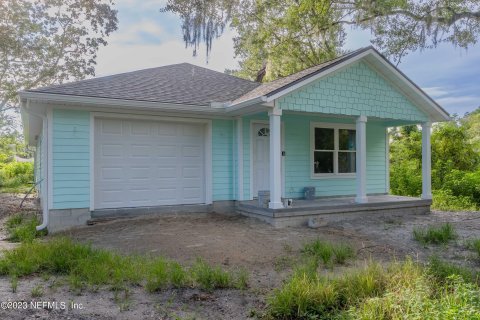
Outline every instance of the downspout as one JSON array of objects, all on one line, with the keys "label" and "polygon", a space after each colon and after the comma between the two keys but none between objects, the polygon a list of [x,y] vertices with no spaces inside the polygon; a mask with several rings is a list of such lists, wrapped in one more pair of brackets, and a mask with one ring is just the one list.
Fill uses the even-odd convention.
[{"label": "downspout", "polygon": [[36,230],[40,231],[47,228],[49,220],[48,196],[48,159],[49,150],[48,137],[48,117],[44,114],[33,112],[30,108],[30,100],[27,99],[27,103],[26,107],[27,113],[32,114],[38,116],[42,118],[42,132],[43,130],[42,139],[42,149],[44,149],[42,160],[42,170],[44,174],[42,178],[43,182],[42,194],[44,198],[42,204],[42,221],[41,225],[36,226]]}]

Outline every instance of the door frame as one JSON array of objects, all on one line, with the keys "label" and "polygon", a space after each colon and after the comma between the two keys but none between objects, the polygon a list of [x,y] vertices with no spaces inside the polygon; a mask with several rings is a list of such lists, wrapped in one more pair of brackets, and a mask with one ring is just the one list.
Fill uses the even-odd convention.
[{"label": "door frame", "polygon": [[121,120],[138,120],[166,122],[195,123],[205,125],[204,150],[204,168],[205,172],[204,176],[205,200],[205,204],[211,204],[213,196],[213,180],[212,141],[212,120],[206,119],[202,119],[178,117],[167,117],[150,115],[128,114],[124,114],[101,112],[90,112],[90,156],[90,206],[90,211],[95,211],[94,198],[95,193],[94,186],[95,173],[94,169],[95,163],[94,159],[95,143],[95,118]]},{"label": "door frame", "polygon": [[[270,128],[269,120],[250,120],[250,152],[249,156],[250,164],[249,168],[250,174],[250,191],[249,189],[250,196],[250,200],[253,200],[255,196],[253,193],[254,188],[253,183],[254,185],[253,178],[253,150],[256,148],[253,148],[254,134],[254,126],[257,124],[261,124],[266,125]],[[281,156],[281,195],[284,199],[285,195],[285,156]],[[284,123],[285,122],[281,121],[281,148],[282,152],[285,151],[285,136]]]}]

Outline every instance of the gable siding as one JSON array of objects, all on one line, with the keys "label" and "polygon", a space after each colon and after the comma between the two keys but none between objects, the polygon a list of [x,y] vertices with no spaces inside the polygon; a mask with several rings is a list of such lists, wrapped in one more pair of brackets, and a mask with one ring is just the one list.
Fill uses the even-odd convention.
[{"label": "gable siding", "polygon": [[427,116],[415,106],[397,89],[362,61],[357,63],[308,85],[277,100],[281,109],[308,112],[316,112],[330,114],[338,114],[358,116],[363,115],[385,119],[391,119],[423,122],[428,120]]},{"label": "gable siding", "polygon": [[213,197],[213,201],[228,200],[233,200],[235,196],[234,185],[234,166],[233,151],[234,145],[233,141],[234,137],[234,120],[212,120],[212,149]]},{"label": "gable siding", "polygon": [[80,208],[88,208],[90,205],[90,176],[89,172],[90,142],[90,116],[89,112],[83,111],[53,109],[53,147],[52,151],[53,163],[53,209]]}]

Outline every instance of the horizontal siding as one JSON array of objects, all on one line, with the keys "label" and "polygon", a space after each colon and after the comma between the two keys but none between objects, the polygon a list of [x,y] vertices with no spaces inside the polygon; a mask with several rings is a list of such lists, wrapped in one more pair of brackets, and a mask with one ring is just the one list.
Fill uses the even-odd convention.
[{"label": "horizontal siding", "polygon": [[[285,115],[281,118],[284,122],[285,134],[285,191],[286,197],[295,198],[299,198],[303,197],[303,189],[307,186],[316,186],[316,196],[328,196],[351,195],[356,194],[356,178],[350,178],[312,179],[310,169],[310,122],[342,122],[342,119],[328,118],[308,116],[290,115]],[[385,193],[385,128],[379,123],[367,123],[367,193]]]},{"label": "horizontal siding", "polygon": [[234,128],[234,124],[233,120],[212,120],[212,151],[213,199],[214,201],[227,200],[233,200],[235,197],[234,182],[234,167],[233,150]]},{"label": "horizontal siding", "polygon": [[428,116],[412,103],[408,98],[362,61],[348,67],[316,81],[279,99],[279,106],[284,110],[290,110],[308,112],[315,112],[327,114],[362,115],[384,119],[404,120],[408,121],[419,122],[428,120]]},{"label": "horizontal siding", "polygon": [[90,205],[90,165],[89,161],[90,157],[90,112],[71,110],[63,110],[55,109],[53,112],[53,148],[52,152],[53,160],[53,209],[80,208],[88,208]]}]

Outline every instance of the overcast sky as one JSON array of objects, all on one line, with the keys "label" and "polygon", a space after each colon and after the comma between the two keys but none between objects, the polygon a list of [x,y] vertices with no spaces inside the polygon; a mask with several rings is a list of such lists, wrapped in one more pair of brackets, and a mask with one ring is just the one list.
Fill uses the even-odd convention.
[{"label": "overcast sky", "polygon": [[[110,37],[108,46],[100,49],[97,62],[96,74],[100,76],[176,63],[187,62],[223,72],[226,68],[233,69],[237,67],[237,62],[234,58],[232,32],[227,30],[222,37],[214,41],[212,53],[207,64],[205,53],[202,47],[197,57],[192,57],[192,48],[185,48],[182,38],[179,18],[172,14],[158,12],[164,2],[156,0],[118,0],[116,7],[118,9],[119,29]],[[466,51],[449,45],[443,45],[438,48],[421,52],[413,53],[406,57],[399,67],[403,72],[421,87],[449,112],[461,115],[480,106],[480,44]],[[353,50],[369,45],[369,32],[357,31],[350,31],[344,48]]]}]

